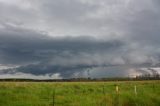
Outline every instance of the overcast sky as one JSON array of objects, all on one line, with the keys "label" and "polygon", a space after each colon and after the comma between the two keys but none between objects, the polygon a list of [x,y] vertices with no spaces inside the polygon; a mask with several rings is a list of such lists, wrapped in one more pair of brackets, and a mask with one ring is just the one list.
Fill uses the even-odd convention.
[{"label": "overcast sky", "polygon": [[160,72],[160,4],[160,0],[0,0],[0,78],[64,78],[87,77],[87,70],[90,70],[90,77],[106,77],[129,76],[138,75],[144,73],[151,73],[151,68]]}]

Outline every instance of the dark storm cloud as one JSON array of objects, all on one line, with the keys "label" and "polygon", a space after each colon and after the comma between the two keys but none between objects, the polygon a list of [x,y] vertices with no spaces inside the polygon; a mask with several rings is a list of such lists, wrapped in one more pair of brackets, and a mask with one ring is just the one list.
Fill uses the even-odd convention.
[{"label": "dark storm cloud", "polygon": [[[1,71],[1,73],[8,74],[13,74],[19,72],[28,73],[36,75],[42,75],[47,74],[60,73],[63,77],[67,77],[71,76],[76,72],[84,71],[84,70],[88,68],[97,67],[105,65],[118,64],[124,64],[117,62],[113,63],[105,57],[107,53],[118,51],[125,45],[125,42],[119,41],[121,40],[105,41],[97,40],[97,39],[89,37],[68,37],[58,38],[48,37],[47,35],[31,30],[24,29],[15,27],[8,25],[5,26],[5,28],[1,29],[0,40],[1,38],[0,45],[0,58],[1,56],[0,64],[9,64],[20,65],[20,67],[16,68],[6,69],[8,70]],[[108,57],[113,58],[113,57],[108,56]]]},{"label": "dark storm cloud", "polygon": [[[135,70],[144,70],[140,68],[159,67],[160,59],[160,35],[159,37],[160,29],[160,4],[159,0],[103,0],[99,1],[95,0],[47,0],[43,1],[35,0],[34,1],[30,0],[25,1],[21,0],[16,0],[10,1],[4,0],[0,0],[0,62],[1,74],[15,74],[20,72],[38,76],[41,75],[47,75],[52,76],[52,74],[57,73],[56,76],[59,75],[66,78],[85,73],[89,69],[93,70],[93,76],[114,75],[126,75],[138,72]],[[5,70],[1,69],[1,67],[5,68]]]},{"label": "dark storm cloud", "polygon": [[56,73],[60,73],[60,75],[64,78],[68,78],[72,77],[73,74],[77,72],[82,72],[83,74],[84,69],[92,67],[93,66],[86,66],[80,65],[82,66],[78,65],[80,66],[76,65],[78,66],[64,66],[54,65],[50,65],[46,63],[41,63],[37,64],[33,64],[19,67],[20,68],[7,69],[0,72],[3,74],[15,74],[19,72],[25,73],[28,74],[37,75],[35,76],[41,75],[45,75],[47,74],[51,76],[52,74]]},{"label": "dark storm cloud", "polygon": [[20,29],[12,27],[10,25],[9,29],[7,25],[7,28],[1,30],[0,39],[1,39],[0,44],[0,50],[2,58],[1,63],[3,63],[3,57],[4,59],[4,63],[5,61],[12,64],[17,62],[18,64],[21,63],[29,61],[40,60],[47,59],[51,57],[54,57],[66,55],[70,55],[66,53],[71,53],[70,57],[72,57],[72,53],[76,55],[82,52],[92,53],[97,52],[101,52],[108,50],[108,51],[113,50],[122,46],[123,44],[123,42],[119,41],[100,41],[93,38],[87,37],[71,37],[59,38],[55,38],[49,37],[38,32],[37,32],[30,30]]}]

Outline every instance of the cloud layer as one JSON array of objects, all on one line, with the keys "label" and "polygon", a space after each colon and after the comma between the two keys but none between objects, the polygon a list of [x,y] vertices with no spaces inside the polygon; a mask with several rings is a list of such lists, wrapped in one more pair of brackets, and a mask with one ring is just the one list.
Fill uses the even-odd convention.
[{"label": "cloud layer", "polygon": [[140,68],[147,72],[147,68],[152,68],[159,67],[160,59],[160,38],[159,34],[160,30],[160,4],[158,0],[141,0],[137,1],[133,0],[103,0],[99,1],[95,0],[47,0],[43,1],[35,0],[14,0],[11,2],[7,0],[0,0],[0,67],[0,76],[5,77],[18,77],[19,74],[21,77],[28,76],[36,78],[44,76],[44,78],[59,78],[86,77],[86,71],[90,70],[92,77],[118,76],[127,76],[133,74],[143,73],[143,71],[139,72]]}]

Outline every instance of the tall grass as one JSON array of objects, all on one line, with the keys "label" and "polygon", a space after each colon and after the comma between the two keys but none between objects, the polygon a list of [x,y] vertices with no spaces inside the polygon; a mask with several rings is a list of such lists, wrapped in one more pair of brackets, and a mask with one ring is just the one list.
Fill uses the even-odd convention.
[{"label": "tall grass", "polygon": [[[132,82],[127,81],[123,82],[71,82],[60,82],[62,83],[56,82],[58,83],[44,82],[37,83],[31,82],[1,82],[0,85],[0,106],[160,106],[160,81],[146,81]],[[117,94],[116,87],[117,85],[119,89],[118,93]],[[135,93],[135,84],[136,86],[136,96]]]}]

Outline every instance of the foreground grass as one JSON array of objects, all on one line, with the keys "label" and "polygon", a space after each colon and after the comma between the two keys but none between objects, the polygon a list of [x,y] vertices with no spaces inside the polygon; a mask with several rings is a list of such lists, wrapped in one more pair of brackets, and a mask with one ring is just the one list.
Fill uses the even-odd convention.
[{"label": "foreground grass", "polygon": [[[160,106],[160,81],[139,81],[129,82],[131,81],[126,81],[124,82],[56,82],[58,83],[52,82],[54,83],[48,82],[0,82],[0,106]],[[115,90],[116,85],[118,85],[119,89],[119,90],[118,94]],[[135,84],[137,88],[137,96],[135,93],[134,88]]]}]

